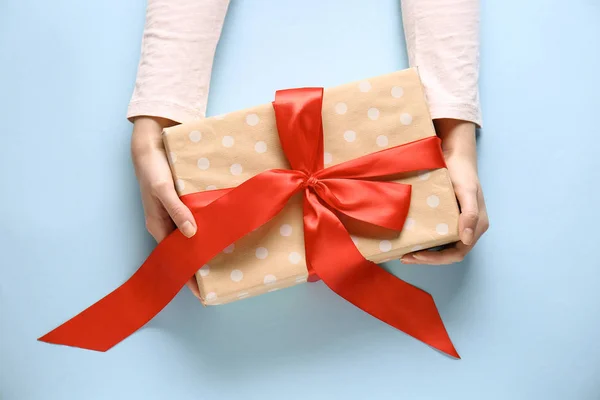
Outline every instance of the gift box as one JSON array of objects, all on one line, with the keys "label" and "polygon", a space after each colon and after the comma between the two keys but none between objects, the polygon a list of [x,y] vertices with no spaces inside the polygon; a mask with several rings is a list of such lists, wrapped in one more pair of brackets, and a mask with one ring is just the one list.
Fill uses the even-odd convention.
[{"label": "gift box", "polygon": [[[279,137],[273,105],[269,103],[223,115],[185,123],[164,130],[163,139],[179,196],[236,187],[265,170],[290,168]],[[323,165],[328,167],[396,146],[436,136],[417,68],[405,70],[325,89],[322,102],[323,150]],[[264,225],[227,247],[196,272],[202,304],[217,305],[251,297],[306,282],[309,275],[305,255],[302,197],[300,193],[293,197],[278,215]],[[444,167],[432,170],[409,172],[396,177],[393,181],[411,185],[410,206],[402,232],[390,232],[358,226],[351,221],[344,221],[358,250],[367,259],[379,264],[400,257],[406,253],[458,241],[458,207],[448,172]]]},{"label": "gift box", "polygon": [[322,280],[333,292],[377,319],[451,356],[458,357],[431,295],[399,278],[377,265],[407,252],[458,241],[458,208],[440,145],[434,131],[417,70],[411,69],[331,88],[298,88],[277,91],[273,103],[172,127],[164,131],[164,142],[180,199],[191,209],[198,226],[196,234],[188,239],[177,229],[160,242],[140,267],[126,282],[74,317],[43,336],[38,340],[105,352],[136,331],[157,315],[195,274],[205,306],[226,303],[309,281]]}]

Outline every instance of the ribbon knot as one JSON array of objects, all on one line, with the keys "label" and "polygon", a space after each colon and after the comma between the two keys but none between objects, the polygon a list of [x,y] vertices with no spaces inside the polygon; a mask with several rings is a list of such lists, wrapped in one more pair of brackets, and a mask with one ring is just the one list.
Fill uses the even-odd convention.
[{"label": "ribbon knot", "polygon": [[304,184],[305,187],[315,188],[319,181],[317,178],[312,175],[310,176],[309,176]]},{"label": "ribbon knot", "polygon": [[411,186],[388,181],[401,173],[446,167],[438,137],[431,137],[380,151],[326,168],[323,164],[322,88],[305,88],[278,91],[273,104],[280,141],[291,168],[287,170],[268,170],[253,177],[235,188],[190,194],[181,197],[199,223],[198,232],[190,240],[176,230],[159,244],[133,276],[119,288],[38,340],[102,351],[106,351],[147,323],[170,302],[201,265],[205,265],[226,247],[273,219],[296,193],[307,187],[314,189],[304,191],[303,219],[306,263],[311,276],[316,276],[338,295],[378,319],[454,357],[459,357],[446,331],[431,295],[403,281],[365,258],[359,251],[339,218],[340,213],[353,219],[400,232],[409,210],[411,195]]}]

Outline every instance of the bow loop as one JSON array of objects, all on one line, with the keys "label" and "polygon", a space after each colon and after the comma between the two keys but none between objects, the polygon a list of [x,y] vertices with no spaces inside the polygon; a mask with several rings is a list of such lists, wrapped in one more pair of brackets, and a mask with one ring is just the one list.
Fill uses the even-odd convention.
[{"label": "bow loop", "polygon": [[277,90],[273,104],[278,132],[283,150],[289,162],[292,169],[303,172],[310,176],[323,168],[323,130],[321,112],[322,108],[323,88],[302,88],[302,89]]},{"label": "bow loop", "polygon": [[315,192],[323,201],[333,209],[353,219],[369,224],[396,231],[402,230],[409,208],[411,193],[411,186],[393,182],[376,182],[360,180],[342,179],[325,179],[318,181],[322,184],[314,186]]}]

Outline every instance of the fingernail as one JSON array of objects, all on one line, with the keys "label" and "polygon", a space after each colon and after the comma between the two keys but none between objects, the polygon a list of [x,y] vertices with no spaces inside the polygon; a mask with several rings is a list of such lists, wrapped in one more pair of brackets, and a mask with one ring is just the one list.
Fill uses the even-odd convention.
[{"label": "fingernail", "polygon": [[187,221],[183,223],[180,229],[181,229],[181,231],[184,235],[185,236],[189,238],[193,236],[196,232],[196,228],[188,221]]},{"label": "fingernail", "polygon": [[423,260],[427,257],[424,257],[422,253],[417,253],[413,254],[413,257],[418,260]]},{"label": "fingernail", "polygon": [[468,228],[464,230],[463,235],[463,243],[466,245],[470,245],[473,239],[474,233],[473,229],[469,228]]}]

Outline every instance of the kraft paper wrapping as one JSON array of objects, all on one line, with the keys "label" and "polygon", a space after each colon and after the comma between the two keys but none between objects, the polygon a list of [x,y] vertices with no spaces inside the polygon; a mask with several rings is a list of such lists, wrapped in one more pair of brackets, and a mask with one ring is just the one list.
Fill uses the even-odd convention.
[{"label": "kraft paper wrapping", "polygon": [[[270,103],[223,115],[190,122],[165,129],[163,139],[179,195],[236,186],[264,170],[289,167],[280,145],[273,109]],[[436,135],[417,70],[412,68],[381,76],[325,89],[322,112],[324,132],[324,161],[326,167],[387,148]],[[306,282],[308,274],[304,256],[302,198],[300,193],[271,221],[227,248],[196,273],[202,303],[206,305],[223,304]],[[458,207],[447,170],[439,169],[404,175],[398,181],[412,185],[411,206],[403,231],[390,237],[381,236],[381,232],[360,236],[352,236],[359,251],[369,260],[380,263],[395,259],[409,252],[455,242],[458,238]]]}]

